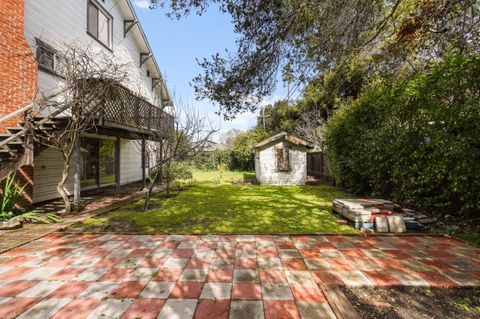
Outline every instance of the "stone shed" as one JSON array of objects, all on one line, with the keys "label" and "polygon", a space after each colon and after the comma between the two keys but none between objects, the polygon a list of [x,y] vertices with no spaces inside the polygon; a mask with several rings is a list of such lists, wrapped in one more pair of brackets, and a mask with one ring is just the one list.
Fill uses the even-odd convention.
[{"label": "stone shed", "polygon": [[307,150],[314,148],[312,144],[296,136],[283,132],[262,141],[254,146],[255,152],[255,171],[257,180],[260,184],[281,185],[305,185],[307,178]]}]

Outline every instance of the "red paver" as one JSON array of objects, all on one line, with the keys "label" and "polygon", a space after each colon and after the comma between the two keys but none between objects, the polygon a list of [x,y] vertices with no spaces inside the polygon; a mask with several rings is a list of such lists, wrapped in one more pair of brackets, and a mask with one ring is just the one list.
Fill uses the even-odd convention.
[{"label": "red paver", "polygon": [[372,283],[376,286],[399,286],[401,285],[400,281],[395,278],[387,272],[385,271],[365,271],[363,272]]},{"label": "red paver", "polygon": [[127,278],[133,270],[134,269],[128,268],[113,268],[103,275],[99,280],[99,281],[110,282],[120,282]]},{"label": "red paver", "polygon": [[158,270],[156,275],[152,278],[152,281],[157,281],[172,282],[177,281],[183,272],[183,269],[179,268],[171,268],[167,269],[160,269]]},{"label": "red paver", "polygon": [[252,283],[234,283],[232,287],[232,299],[247,300],[261,300],[261,288],[260,284]]},{"label": "red paver", "polygon": [[65,284],[54,291],[47,297],[51,298],[74,298],[81,294],[81,293],[91,285],[94,283],[92,282],[84,282],[81,281],[77,282],[71,282],[65,283]]},{"label": "red paver", "polygon": [[337,274],[333,271],[332,271],[315,270],[311,272],[313,278],[318,284],[323,285],[344,285],[343,281],[339,278]]},{"label": "red paver", "polygon": [[287,279],[285,274],[284,271],[280,270],[259,270],[260,281],[263,283],[283,283],[287,282]]},{"label": "red paver", "polygon": [[200,295],[203,285],[203,283],[197,282],[192,282],[186,281],[184,282],[177,282],[175,286],[172,290],[170,294],[169,298],[178,299],[198,299]]},{"label": "red paver", "polygon": [[186,268],[193,269],[209,269],[211,264],[211,259],[197,258],[191,258],[188,263],[186,267]]},{"label": "red paver", "polygon": [[158,268],[162,266],[167,259],[168,258],[149,257],[147,257],[140,263],[139,267],[144,268]]},{"label": "red paver", "polygon": [[0,318],[5,319],[14,318],[24,312],[41,299],[35,298],[15,298],[10,300],[9,300],[1,305],[0,310]]},{"label": "red paver", "polygon": [[0,297],[13,297],[25,290],[26,290],[40,282],[38,281],[13,281],[4,286],[3,285],[0,289]]},{"label": "red paver", "polygon": [[155,319],[158,315],[162,308],[165,303],[165,299],[157,299],[151,298],[153,299],[136,299],[134,302],[123,315],[120,319]]},{"label": "red paver", "polygon": [[[457,241],[438,237],[423,237],[401,236],[395,237],[323,236],[257,236],[253,237],[221,236],[188,236],[176,235],[142,236],[98,234],[94,236],[70,234],[66,236],[45,237],[27,247],[17,248],[0,255],[2,261],[0,279],[5,282],[0,288],[0,297],[9,297],[0,308],[0,319],[19,315],[41,299],[31,298],[16,298],[19,294],[39,283],[57,290],[41,296],[46,302],[50,298],[73,298],[54,318],[85,318],[98,306],[121,305],[124,298],[128,304],[123,303],[123,318],[156,318],[169,299],[137,298],[145,287],[158,290],[158,296],[154,290],[149,296],[189,300],[176,300],[176,305],[184,303],[192,307],[192,300],[198,300],[202,292],[204,282],[178,280],[186,268],[186,278],[195,278],[193,269],[202,270],[195,280],[202,280],[206,272],[205,282],[231,284],[231,300],[199,300],[194,314],[194,318],[228,318],[232,299],[236,304],[255,305],[257,310],[262,302],[266,318],[298,318],[297,304],[304,311],[327,301],[319,285],[379,286],[424,285],[443,287],[465,286],[480,283],[480,250]],[[145,268],[147,274],[156,272],[151,285],[147,286],[148,276],[141,282],[125,281],[134,269],[126,268],[115,268],[120,261],[137,257],[141,262],[136,268]],[[290,287],[294,300],[263,300],[261,285],[282,284],[283,289]],[[258,278],[252,278],[247,282],[233,282],[234,268],[240,274],[258,271]],[[97,299],[77,298],[94,283],[100,290],[91,292]],[[215,251],[209,258],[193,258],[194,254],[204,253],[209,254],[206,250]],[[79,260],[86,261],[87,268],[68,267]],[[275,264],[275,260],[258,262],[257,258],[280,258],[281,266]],[[177,268],[162,268],[169,257],[171,267],[178,261]],[[61,281],[65,283],[59,287],[45,281]],[[34,263],[24,264],[33,260],[44,261],[43,265]],[[88,258],[100,261],[88,266]],[[217,285],[217,289],[229,289],[229,285]],[[279,269],[258,269],[259,266]],[[211,269],[223,266],[231,269]],[[225,263],[217,259],[228,259]],[[59,268],[54,273],[51,268]],[[293,282],[288,284],[287,277]]]},{"label": "red paver", "polygon": [[135,282],[131,281],[133,282],[124,282],[119,284],[115,290],[111,293],[111,297],[114,298],[136,298],[140,294],[147,284],[147,282]]},{"label": "red paver", "polygon": [[1,274],[0,275],[0,280],[5,280],[20,279],[20,278],[36,269],[37,268],[27,267],[18,267],[10,270]]},{"label": "red paver", "polygon": [[368,259],[368,256],[360,250],[358,249],[352,249],[350,250],[342,250],[341,253],[346,257],[351,260]]},{"label": "red paver", "polygon": [[303,284],[305,285],[297,284],[291,284],[291,288],[294,298],[299,302],[326,302],[326,298],[321,290],[317,285],[313,284]]},{"label": "red paver", "polygon": [[299,251],[300,255],[304,258],[321,258],[322,256],[322,255],[318,249],[300,249]]},{"label": "red paver", "polygon": [[257,249],[257,257],[260,258],[274,258],[278,257],[278,253],[276,249]]},{"label": "red paver", "polygon": [[328,261],[334,270],[343,271],[352,271],[356,270],[356,268],[351,262],[346,259],[334,258],[330,259],[328,259]]},{"label": "red paver", "polygon": [[73,319],[83,319],[87,317],[103,300],[95,298],[90,298],[88,299],[74,299],[53,316],[52,319],[66,319],[64,318]]},{"label": "red paver", "polygon": [[227,259],[231,259],[235,258],[235,249],[218,249],[215,251],[214,258]]},{"label": "red paver", "polygon": [[230,300],[201,300],[198,304],[194,315],[194,319],[213,319],[211,318],[220,319],[229,319],[230,304]]},{"label": "red paver", "polygon": [[286,259],[282,259],[282,264],[284,268],[284,269],[291,270],[303,270],[307,269],[305,262],[304,263],[303,259],[295,258],[284,258]]},{"label": "red paver", "polygon": [[188,258],[192,256],[194,253],[194,249],[183,249],[177,248],[171,253],[170,257]]},{"label": "red paver", "polygon": [[115,258],[104,258],[102,259],[97,263],[92,266],[94,268],[110,268],[114,266],[120,262],[123,258],[121,257],[117,257]]},{"label": "red paver", "polygon": [[319,249],[324,250],[336,250],[336,247],[330,242],[319,242],[321,243],[317,243],[316,245]]},{"label": "red paver", "polygon": [[70,280],[85,270],[84,268],[64,268],[53,274],[47,279],[51,280],[55,280],[64,281]]},{"label": "red paver", "polygon": [[151,249],[137,249],[133,251],[128,257],[134,258],[139,257],[146,257],[150,255],[152,251]]},{"label": "red paver", "polygon": [[265,313],[265,319],[299,319],[301,318],[296,305],[295,301],[264,301]]}]

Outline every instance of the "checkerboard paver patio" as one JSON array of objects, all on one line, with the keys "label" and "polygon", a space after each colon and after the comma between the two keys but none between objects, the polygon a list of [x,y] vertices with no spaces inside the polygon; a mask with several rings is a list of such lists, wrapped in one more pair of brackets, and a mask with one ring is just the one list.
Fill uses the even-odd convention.
[{"label": "checkerboard paver patio", "polygon": [[426,286],[439,287],[480,286],[480,249],[460,241],[444,237],[414,236],[298,236],[210,235],[206,236],[180,235],[69,234],[54,233],[23,246],[15,248],[0,255],[0,318],[99,318],[276,318],[280,315],[284,318],[336,318],[321,287],[332,285],[353,287],[368,286]]}]

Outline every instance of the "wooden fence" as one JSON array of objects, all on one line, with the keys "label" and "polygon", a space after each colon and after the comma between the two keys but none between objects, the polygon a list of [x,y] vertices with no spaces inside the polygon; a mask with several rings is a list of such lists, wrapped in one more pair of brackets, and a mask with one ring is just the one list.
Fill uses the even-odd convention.
[{"label": "wooden fence", "polygon": [[331,173],[330,166],[328,160],[323,152],[313,152],[311,153],[307,153],[307,172],[308,176],[313,177],[319,180],[333,185],[335,184],[335,180]]}]

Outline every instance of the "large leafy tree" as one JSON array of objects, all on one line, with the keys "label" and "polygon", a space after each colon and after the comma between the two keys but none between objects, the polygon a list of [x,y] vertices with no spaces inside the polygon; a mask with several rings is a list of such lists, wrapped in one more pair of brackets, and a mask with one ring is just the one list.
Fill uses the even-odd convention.
[{"label": "large leafy tree", "polygon": [[444,52],[454,49],[464,52],[479,52],[479,0],[263,0],[150,0],[153,8],[160,6],[167,7],[169,16],[178,18],[193,13],[202,14],[212,6],[231,16],[235,32],[239,35],[236,52],[228,52],[224,55],[217,54],[200,62],[204,72],[193,80],[198,98],[208,98],[219,103],[227,119],[239,112],[255,109],[260,99],[273,92],[279,72],[283,72],[284,79],[295,84],[305,83],[321,74],[342,64],[353,57],[372,58],[378,68],[391,72],[406,64],[414,68],[421,67],[427,60],[440,58]]}]

